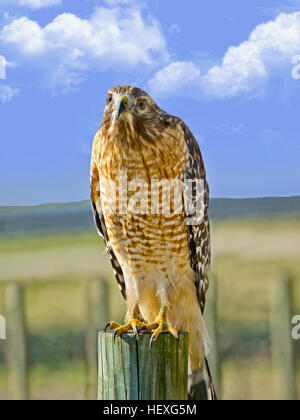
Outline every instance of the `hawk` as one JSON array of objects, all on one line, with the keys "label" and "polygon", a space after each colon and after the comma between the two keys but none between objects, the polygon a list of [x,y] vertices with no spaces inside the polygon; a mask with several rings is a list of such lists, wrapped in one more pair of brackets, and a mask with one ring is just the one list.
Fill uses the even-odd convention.
[{"label": "hawk", "polygon": [[[127,304],[125,326],[111,321],[110,326],[116,337],[133,329],[137,336],[140,332],[152,333],[151,344],[161,333],[168,332],[178,339],[178,331],[186,331],[190,334],[189,347],[189,358],[191,373],[190,398],[199,398],[199,391],[205,386],[208,400],[216,398],[206,358],[209,341],[203,319],[205,297],[208,287],[208,274],[211,258],[209,213],[209,191],[203,159],[197,142],[189,129],[181,119],[170,115],[159,107],[145,91],[131,86],[116,86],[108,92],[102,125],[94,137],[91,162],[91,200],[97,230],[104,240],[121,293]],[[167,185],[173,185],[168,194],[162,188]],[[201,217],[195,210],[201,202]],[[197,180],[201,181],[202,188],[198,188]]]}]

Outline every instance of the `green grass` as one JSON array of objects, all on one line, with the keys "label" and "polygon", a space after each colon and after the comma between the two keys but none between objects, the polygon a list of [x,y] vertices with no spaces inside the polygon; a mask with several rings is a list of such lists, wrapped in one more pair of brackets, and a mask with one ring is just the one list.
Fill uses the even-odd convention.
[{"label": "green grass", "polygon": [[[84,280],[97,275],[108,279],[110,290],[110,319],[121,320],[125,312],[125,306],[111,272],[107,256],[103,255],[103,244],[95,232],[76,233],[0,238],[0,261],[3,265],[2,274],[6,269],[11,278],[15,275],[21,276],[23,270],[27,277],[25,300],[30,352],[31,371],[30,378],[32,399],[84,399],[85,374],[84,367],[84,335],[87,322],[86,286]],[[213,271],[217,275],[219,288],[219,299],[218,303],[220,342],[223,361],[223,398],[246,399],[280,398],[276,369],[271,363],[269,326],[270,298],[274,282],[287,272],[294,276],[293,312],[300,315],[300,262],[299,255],[300,219],[265,219],[226,221],[213,226],[213,236],[214,258]],[[8,398],[6,371],[4,367],[4,342],[0,342],[0,399]],[[0,282],[0,314],[4,312],[2,301],[3,286]],[[300,341],[295,344],[298,359],[300,355]],[[81,269],[75,273],[70,271],[74,266]],[[44,283],[38,283],[40,273]]]},{"label": "green grass", "polygon": [[24,234],[20,236],[0,236],[0,255],[21,253],[25,251],[36,251],[42,249],[46,250],[49,249],[54,249],[58,247],[72,247],[80,245],[83,246],[92,246],[104,248],[104,245],[95,232],[91,231],[92,232],[72,232],[49,235],[40,234],[32,236]]},{"label": "green grass", "polygon": [[[45,364],[40,364],[31,366],[29,374],[30,398],[34,400],[85,400],[85,368],[83,360],[79,361],[66,361],[60,365],[53,366]],[[10,399],[10,395],[7,389],[7,376],[3,367],[0,367],[0,399],[3,400]]]}]

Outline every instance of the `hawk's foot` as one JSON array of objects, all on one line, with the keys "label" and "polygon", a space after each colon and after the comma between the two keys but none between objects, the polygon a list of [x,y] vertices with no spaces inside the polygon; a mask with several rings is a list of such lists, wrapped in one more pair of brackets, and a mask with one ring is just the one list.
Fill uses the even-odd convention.
[{"label": "hawk's foot", "polygon": [[121,325],[113,321],[112,321],[107,325],[106,330],[108,327],[112,330],[114,330],[114,340],[121,335],[130,332],[128,331],[133,331],[137,337],[137,339],[140,331],[146,324],[138,319],[134,318],[128,321],[126,325]]},{"label": "hawk's foot", "polygon": [[178,331],[174,328],[168,325],[165,313],[161,313],[158,317],[154,323],[144,325],[140,330],[143,333],[148,333],[152,332],[153,333],[150,341],[150,346],[151,348],[153,342],[155,342],[160,334],[165,333],[170,333],[175,339],[179,340],[179,335]]}]

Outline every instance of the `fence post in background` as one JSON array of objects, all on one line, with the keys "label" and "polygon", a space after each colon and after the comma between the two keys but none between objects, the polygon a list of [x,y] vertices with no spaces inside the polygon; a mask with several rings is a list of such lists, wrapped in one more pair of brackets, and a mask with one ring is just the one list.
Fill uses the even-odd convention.
[{"label": "fence post in background", "polygon": [[99,376],[98,399],[103,400],[187,400],[188,384],[188,333],[180,333],[178,342],[169,334],[161,334],[150,349],[151,334],[140,334],[138,341],[134,334],[124,334],[113,341],[113,333],[99,332]]},{"label": "fence post in background", "polygon": [[94,278],[88,280],[86,283],[86,302],[87,324],[85,344],[86,366],[86,388],[85,392],[87,400],[97,400],[97,338],[99,330],[103,330],[106,324],[109,320],[109,287],[106,281],[100,278]]},{"label": "fence post in background", "polygon": [[4,307],[7,326],[6,357],[6,361],[8,373],[9,389],[10,398],[13,400],[28,400],[29,398],[28,376],[27,361],[28,361],[27,354],[26,331],[24,300],[23,288],[17,284],[8,284],[4,289]]},{"label": "fence post in background", "polygon": [[277,369],[280,376],[280,387],[278,399],[285,400],[295,400],[296,383],[295,380],[296,368],[294,350],[294,344],[291,333],[292,327],[291,321],[292,319],[292,310],[291,306],[292,300],[292,281],[289,276],[285,276],[274,282],[273,287],[271,306],[271,349],[273,365]]},{"label": "fence post in background", "polygon": [[213,344],[213,348],[208,358],[209,365],[213,379],[214,385],[215,386],[218,398],[220,401],[222,398],[222,382],[221,361],[219,345],[218,324],[218,280],[216,275],[212,274],[210,276],[210,283],[205,312],[205,320],[208,332]]}]

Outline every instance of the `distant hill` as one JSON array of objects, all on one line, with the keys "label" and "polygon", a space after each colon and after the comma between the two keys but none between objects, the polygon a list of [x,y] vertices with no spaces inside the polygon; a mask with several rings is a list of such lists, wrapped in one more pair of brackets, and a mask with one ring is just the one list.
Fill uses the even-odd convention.
[{"label": "distant hill", "polygon": [[[94,224],[90,204],[87,200],[82,202],[63,204],[51,204],[29,207],[0,207],[0,234],[34,233],[68,231],[80,231],[94,229]],[[211,199],[210,213],[212,218],[217,221],[228,219],[238,219],[288,216],[293,217],[300,216],[300,197],[280,198],[237,199]]]},{"label": "distant hill", "polygon": [[274,217],[279,217],[284,215],[291,216],[300,216],[300,196],[295,197],[285,197],[263,198],[239,199],[211,199],[211,214],[212,218],[220,220],[222,219],[235,218],[251,218]]}]

